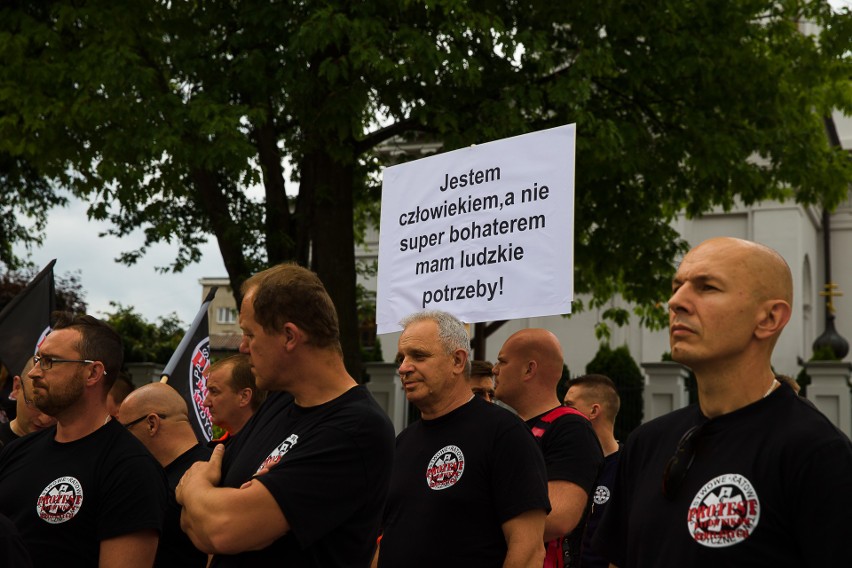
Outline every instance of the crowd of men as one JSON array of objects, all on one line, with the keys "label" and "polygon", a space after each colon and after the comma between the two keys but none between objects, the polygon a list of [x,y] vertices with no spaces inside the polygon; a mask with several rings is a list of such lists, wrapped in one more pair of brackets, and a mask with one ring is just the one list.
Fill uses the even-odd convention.
[{"label": "crowd of men", "polygon": [[769,360],[779,335],[790,318],[793,293],[789,267],[774,250],[746,241],[721,237],[704,242],[684,256],[675,276],[669,305],[672,358],[693,369],[700,403],[643,424],[622,445],[613,434],[620,401],[614,382],[601,374],[572,378],[562,402],[556,395],[564,364],[560,341],[545,329],[523,329],[505,340],[494,364],[471,360],[469,333],[457,317],[435,310],[406,316],[396,350],[400,385],[421,416],[398,435],[376,400],[344,369],[336,310],[316,274],[289,263],[253,275],[242,287],[240,355],[212,367],[206,406],[227,435],[209,447],[196,439],[183,398],[168,384],[154,383],[109,397],[122,366],[122,341],[107,324],[87,315],[61,315],[13,386],[18,416],[0,435],[0,566],[164,567],[277,565],[315,567],[480,566],[484,567],[817,566],[852,564],[852,550],[842,514],[852,508],[852,442],[773,371]]}]

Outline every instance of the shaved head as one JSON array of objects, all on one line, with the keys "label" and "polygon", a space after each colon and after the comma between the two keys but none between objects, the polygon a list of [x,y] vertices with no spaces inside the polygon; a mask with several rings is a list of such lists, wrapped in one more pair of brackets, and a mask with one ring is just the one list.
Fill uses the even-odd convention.
[{"label": "shaved head", "polygon": [[167,416],[182,416],[188,419],[188,411],[186,403],[181,395],[172,387],[167,384],[157,382],[145,385],[131,392],[125,399],[120,408],[121,420],[134,419],[140,415],[148,413],[157,413]]},{"label": "shaved head", "polygon": [[563,357],[561,345],[557,337],[549,330],[537,328],[531,328],[519,331],[512,335],[506,342],[514,349],[518,349],[518,352],[523,353],[524,358],[537,361],[541,372],[548,378],[554,377],[557,382],[562,375]]},{"label": "shaved head", "polygon": [[561,345],[555,335],[546,329],[532,328],[521,330],[510,336],[502,346],[493,370],[495,379],[495,394],[497,399],[507,404],[516,410],[520,416],[526,420],[561,403],[556,394],[556,387],[561,377],[563,368],[563,357]]},{"label": "shaved head", "polygon": [[793,297],[793,286],[791,270],[784,258],[776,251],[764,245],[746,240],[728,237],[719,237],[706,240],[691,250],[683,259],[683,263],[689,262],[696,257],[707,255],[713,255],[732,265],[737,266],[753,287],[752,293],[759,302],[775,299],[783,300],[792,307]]},{"label": "shaved head", "polygon": [[670,337],[671,353],[674,360],[690,367],[698,375],[709,373],[715,376],[734,365],[757,364],[768,368],[772,350],[792,314],[792,275],[786,261],[775,251],[761,244],[729,237],[707,239],[685,255],[672,281],[672,295],[669,300]]}]

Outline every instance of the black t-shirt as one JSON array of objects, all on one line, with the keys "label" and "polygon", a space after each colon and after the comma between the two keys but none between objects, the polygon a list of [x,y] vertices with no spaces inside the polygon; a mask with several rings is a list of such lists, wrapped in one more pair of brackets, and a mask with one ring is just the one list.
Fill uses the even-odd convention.
[{"label": "black t-shirt", "polygon": [[270,392],[267,398],[236,436],[229,438],[223,458],[221,487],[238,488],[255,474],[258,466],[268,455],[270,450],[279,443],[280,429],[289,406],[293,404],[293,396],[285,392]]},{"label": "black t-shirt", "polygon": [[166,503],[166,483],[162,468],[138,440],[116,421],[111,421],[86,437],[63,444],[55,440],[56,427],[51,427],[10,443],[0,453],[0,512],[10,518],[18,528],[36,567],[73,566],[98,566],[100,541],[123,535],[149,530],[161,531]]},{"label": "black t-shirt", "polygon": [[5,516],[0,513],[0,566],[11,568],[32,568],[32,562],[22,538],[13,523]]},{"label": "black t-shirt", "polygon": [[[852,443],[823,415],[784,384],[766,398],[731,413],[707,421],[696,405],[670,413],[641,426],[631,435],[622,451],[611,501],[592,544],[613,563],[623,568],[678,566],[717,568],[724,566],[771,567],[852,566],[852,541],[849,537],[848,518],[852,505]],[[694,460],[673,500],[666,499],[661,490],[664,468],[686,430],[702,423],[702,429],[694,436]]]},{"label": "black t-shirt", "polygon": [[608,568],[609,562],[593,550],[591,544],[592,539],[605,512],[613,491],[620,454],[620,450],[605,457],[604,464],[596,484],[596,488],[591,496],[591,509],[587,519],[581,555],[582,559],[581,568]]},{"label": "black t-shirt", "polygon": [[385,568],[424,566],[502,567],[507,550],[502,524],[525,512],[538,509],[549,511],[546,470],[542,454],[533,435],[521,420],[504,409],[476,397],[451,413],[432,420],[419,420],[398,435],[389,497],[384,517],[379,566]]},{"label": "black t-shirt", "polygon": [[279,565],[291,567],[333,568],[339,566],[368,566],[372,557],[388,486],[393,454],[394,432],[390,420],[364,386],[356,386],[330,402],[305,409],[278,396],[266,401],[261,409],[272,403],[247,432],[243,431],[226,450],[226,455],[233,450],[236,455],[229,464],[224,485],[234,486],[247,480],[265,465],[271,466],[269,472],[257,478],[271,493],[291,527],[290,532],[263,550],[231,555],[215,555],[213,567]]},{"label": "black t-shirt", "polygon": [[196,566],[202,568],[207,566],[208,555],[195,547],[189,538],[180,527],[180,520],[181,508],[175,497],[175,490],[181,478],[191,465],[197,461],[208,461],[212,451],[207,447],[199,443],[182,454],[164,468],[169,489],[168,496],[168,505],[154,565],[157,568],[189,568]]},{"label": "black t-shirt", "polygon": [[[587,494],[591,493],[603,463],[603,455],[599,441],[588,419],[574,414],[566,414],[557,418],[551,423],[539,441],[545,461],[548,481],[569,481],[581,487]],[[531,428],[536,427],[546,412],[527,421],[527,425]]]},{"label": "black t-shirt", "polygon": [[[586,492],[587,496],[591,493],[604,461],[602,449],[590,422],[586,417],[572,413],[568,413],[558,417],[545,427],[544,434],[537,438],[545,460],[548,481],[567,481],[576,484]],[[562,554],[564,565],[571,567],[579,566],[586,519],[591,507],[591,500],[587,500],[583,515],[575,529],[558,542],[559,547],[552,554]],[[551,411],[549,411],[527,421],[527,425],[532,429],[538,426],[541,419]]]},{"label": "black t-shirt", "polygon": [[11,422],[4,422],[0,424],[0,448],[14,440],[18,438],[18,435],[12,430],[11,426]]}]

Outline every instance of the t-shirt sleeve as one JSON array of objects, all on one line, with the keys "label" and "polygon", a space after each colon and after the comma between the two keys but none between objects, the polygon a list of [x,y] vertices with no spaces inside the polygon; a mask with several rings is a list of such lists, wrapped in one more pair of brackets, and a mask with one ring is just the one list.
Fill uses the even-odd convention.
[{"label": "t-shirt sleeve", "polygon": [[520,420],[506,426],[501,435],[495,437],[491,455],[493,460],[490,468],[496,513],[501,524],[527,511],[539,509],[550,512],[550,505],[547,490],[547,475],[543,457],[537,442],[527,427]]},{"label": "t-shirt sleeve", "polygon": [[161,531],[167,502],[167,485],[163,468],[150,456],[140,454],[111,460],[111,467],[105,468],[99,484],[98,497],[101,507],[101,514],[97,521],[97,532],[99,540],[103,540],[145,530]]},{"label": "t-shirt sleeve", "polygon": [[585,490],[588,495],[592,492],[604,460],[600,444],[592,428],[583,418],[569,415],[556,420],[545,436],[543,448],[544,449],[548,480],[568,481],[576,484]]}]

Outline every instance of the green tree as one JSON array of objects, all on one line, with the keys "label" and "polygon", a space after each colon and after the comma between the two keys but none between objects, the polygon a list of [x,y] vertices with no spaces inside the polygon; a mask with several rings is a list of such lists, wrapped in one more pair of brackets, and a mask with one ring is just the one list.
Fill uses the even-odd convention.
[{"label": "green tree", "polygon": [[48,211],[52,206],[63,205],[67,202],[65,197],[57,194],[49,181],[40,175],[32,166],[22,159],[0,150],[0,264],[13,271],[23,268],[27,265],[14,253],[13,245],[18,244],[28,248],[41,243],[48,218]]},{"label": "green tree", "polygon": [[[354,215],[375,212],[376,172],[383,160],[376,147],[395,136],[427,136],[450,149],[574,121],[578,126],[575,238],[576,292],[592,294],[591,306],[602,306],[616,293],[635,303],[642,322],[659,326],[673,261],[685,247],[669,224],[679,210],[695,216],[717,205],[787,197],[833,207],[845,194],[852,167],[841,150],[828,147],[821,120],[834,106],[851,112],[848,11],[834,15],[825,1],[623,0],[542,1],[376,0],[371,2],[223,0],[128,3],[58,0],[5,2],[0,9],[0,151],[27,162],[43,176],[91,201],[90,217],[112,220],[116,236],[145,227],[146,244],[120,258],[131,264],[154,242],[179,243],[180,251],[169,269],[178,270],[199,258],[199,244],[211,236],[218,242],[234,291],[255,269],[289,259],[316,269],[338,307],[347,366],[358,377],[358,361],[354,243],[358,236]],[[797,23],[807,19],[824,27],[820,38],[800,34]],[[284,190],[288,180],[298,185],[298,195],[290,199]],[[605,314],[618,322],[628,317],[622,309]]]},{"label": "green tree", "polygon": [[[85,301],[85,294],[82,288],[79,273],[70,272],[63,275],[55,275],[56,309],[76,313],[86,313],[87,305]],[[38,274],[39,270],[33,267],[28,267],[20,270],[8,271],[0,274],[0,310],[24,289],[33,278]]]},{"label": "green tree", "polygon": [[184,325],[175,313],[159,318],[157,323],[149,322],[131,306],[124,306],[119,303],[109,302],[114,311],[105,314],[106,320],[122,338],[124,345],[124,362],[152,362],[166,364],[178,346],[185,332]]}]

